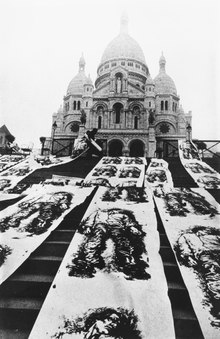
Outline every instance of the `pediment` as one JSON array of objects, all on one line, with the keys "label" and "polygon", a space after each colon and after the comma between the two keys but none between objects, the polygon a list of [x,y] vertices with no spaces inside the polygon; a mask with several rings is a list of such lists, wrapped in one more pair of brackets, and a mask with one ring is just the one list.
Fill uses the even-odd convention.
[{"label": "pediment", "polygon": [[118,66],[114,68],[111,72],[111,76],[115,76],[115,74],[120,73],[122,73],[125,78],[127,78],[127,74],[128,72],[126,68],[120,65],[118,65]]},{"label": "pediment", "polygon": [[94,91],[93,94],[94,97],[104,96],[108,94],[109,92],[110,83],[108,82],[105,83]]},{"label": "pediment", "polygon": [[130,82],[128,82],[128,93],[134,95],[132,94],[143,95],[145,94],[145,91],[134,84]]}]

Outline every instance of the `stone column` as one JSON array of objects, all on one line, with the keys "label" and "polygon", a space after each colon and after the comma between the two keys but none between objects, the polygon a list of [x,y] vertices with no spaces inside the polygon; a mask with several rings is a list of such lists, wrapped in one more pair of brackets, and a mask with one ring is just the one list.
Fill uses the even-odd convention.
[{"label": "stone column", "polygon": [[156,146],[155,129],[153,126],[150,126],[149,129],[149,135],[148,142],[149,146],[148,153],[148,157],[155,157]]},{"label": "stone column", "polygon": [[129,150],[128,146],[124,146],[123,151],[122,153],[124,153],[121,155],[125,156],[129,156]]},{"label": "stone column", "polygon": [[124,129],[125,127],[125,112],[126,111],[122,110],[121,115],[121,128]]},{"label": "stone column", "polygon": [[82,138],[84,136],[85,132],[85,125],[82,124],[81,123],[79,127],[78,138]]},{"label": "stone column", "polygon": [[127,126],[127,112],[128,111],[124,110],[124,126],[125,130]]}]

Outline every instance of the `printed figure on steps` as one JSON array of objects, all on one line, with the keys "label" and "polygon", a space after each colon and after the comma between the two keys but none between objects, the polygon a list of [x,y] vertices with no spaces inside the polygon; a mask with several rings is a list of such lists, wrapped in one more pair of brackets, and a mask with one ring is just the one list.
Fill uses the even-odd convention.
[{"label": "printed figure on steps", "polygon": [[135,314],[133,309],[130,310],[119,307],[115,309],[108,307],[103,307],[95,309],[89,309],[86,313],[82,314],[75,319],[71,319],[65,318],[65,320],[62,327],[60,327],[58,332],[51,337],[55,339],[67,338],[71,338],[75,337],[74,334],[83,334],[79,338],[86,339],[139,339],[143,338],[139,329],[138,328],[138,318]]}]

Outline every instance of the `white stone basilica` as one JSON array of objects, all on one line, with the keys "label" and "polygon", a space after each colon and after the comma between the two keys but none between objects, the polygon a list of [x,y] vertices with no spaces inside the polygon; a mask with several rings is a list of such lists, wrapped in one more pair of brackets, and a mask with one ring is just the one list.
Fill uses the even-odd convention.
[{"label": "white stone basilica", "polygon": [[[97,70],[97,77],[94,86],[91,80],[85,73],[85,61],[83,55],[79,61],[79,72],[71,81],[63,100],[63,105],[53,116],[53,124],[57,129],[52,129],[53,149],[54,153],[66,155],[70,154],[73,141],[86,130],[94,128],[99,128],[96,137],[103,148],[105,154],[112,156],[124,155],[154,157],[156,150],[160,150],[166,156],[175,151],[177,140],[186,138],[186,127],[191,124],[191,112],[185,114],[179,103],[180,99],[178,95],[174,81],[166,72],[166,61],[164,55],[159,58],[159,74],[152,80],[145,59],[144,53],[139,45],[128,33],[128,21],[126,16],[122,16],[121,21],[120,34],[109,43],[104,52]],[[86,123],[82,125],[82,112],[86,119]]]}]

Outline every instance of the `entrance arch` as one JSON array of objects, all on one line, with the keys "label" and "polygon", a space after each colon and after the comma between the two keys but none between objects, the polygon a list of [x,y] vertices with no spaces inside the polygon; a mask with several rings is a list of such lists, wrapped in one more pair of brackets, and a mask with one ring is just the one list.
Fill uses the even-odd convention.
[{"label": "entrance arch", "polygon": [[144,143],[140,140],[133,140],[130,144],[130,149],[129,156],[134,157],[143,157],[144,155]]},{"label": "entrance arch", "polygon": [[119,140],[113,140],[109,143],[109,147],[108,154],[110,156],[122,156],[123,143]]}]

